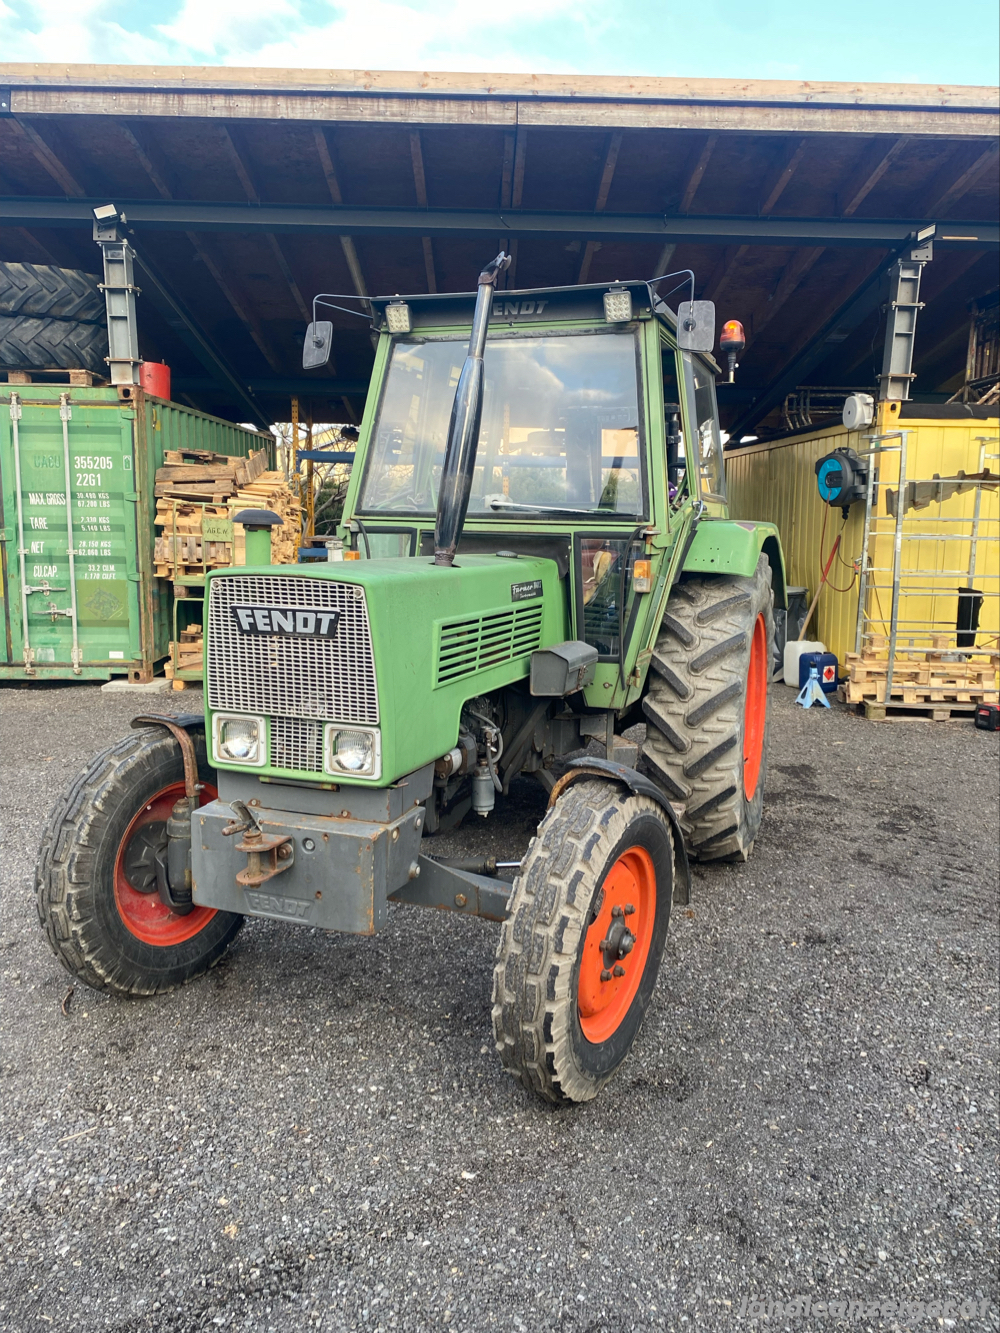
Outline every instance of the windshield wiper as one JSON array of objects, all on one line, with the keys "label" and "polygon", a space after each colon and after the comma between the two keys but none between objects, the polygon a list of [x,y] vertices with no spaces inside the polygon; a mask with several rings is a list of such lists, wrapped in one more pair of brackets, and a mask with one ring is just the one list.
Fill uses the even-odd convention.
[{"label": "windshield wiper", "polygon": [[522,512],[533,513],[578,513],[592,518],[600,515],[600,509],[568,509],[565,505],[553,504],[517,504],[515,500],[490,500],[489,509],[518,509]]}]

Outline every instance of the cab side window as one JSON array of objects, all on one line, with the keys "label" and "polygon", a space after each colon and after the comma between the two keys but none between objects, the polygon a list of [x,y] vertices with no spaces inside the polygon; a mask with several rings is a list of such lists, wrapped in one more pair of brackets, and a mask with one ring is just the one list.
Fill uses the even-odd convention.
[{"label": "cab side window", "polygon": [[688,492],[681,406],[681,387],[678,376],[677,352],[664,344],[661,348],[662,376],[669,498],[672,505],[677,506],[687,498]]},{"label": "cab side window", "polygon": [[684,387],[689,418],[696,426],[696,448],[701,496],[703,500],[719,503],[726,503],[724,460],[719,425],[714,376],[710,370],[704,366],[689,352],[682,352]]}]

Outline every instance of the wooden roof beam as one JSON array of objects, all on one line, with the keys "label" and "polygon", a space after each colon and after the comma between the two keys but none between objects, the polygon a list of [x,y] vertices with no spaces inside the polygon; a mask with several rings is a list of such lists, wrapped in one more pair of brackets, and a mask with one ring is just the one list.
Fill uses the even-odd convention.
[{"label": "wooden roof beam", "polygon": [[[344,202],[343,195],[334,165],[332,153],[324,129],[316,127],[314,131],[314,141],[332,202],[337,207],[342,207]],[[341,235],[340,242],[357,296],[367,299],[368,293],[353,238],[349,235]]]},{"label": "wooden roof beam", "polygon": [[991,167],[996,165],[1000,156],[1000,145],[993,143],[975,156],[974,160],[956,175],[954,166],[949,162],[934,178],[929,191],[930,201],[922,210],[928,219],[934,219],[953,205],[971,189]]},{"label": "wooden roof beam", "polygon": [[187,231],[185,235],[197,254],[199,258],[213,278],[267,363],[276,374],[282,374],[282,368],[270,347],[258,319],[251,309],[240,300],[223,275],[218,263],[207,248],[198,233]]},{"label": "wooden roof beam", "polygon": [[85,197],[87,193],[79,183],[57,153],[38,128],[26,121],[21,120],[15,116],[10,122],[20,131],[37,160],[47,173],[68,196]]},{"label": "wooden roof beam", "polygon": [[722,258],[717,265],[711,276],[702,299],[718,302],[751,246],[745,244],[735,247],[726,247]]},{"label": "wooden roof beam", "polygon": [[899,136],[887,150],[883,142],[876,142],[867,150],[850,180],[838,197],[839,211],[843,216],[852,216],[872,191],[895,160],[912,143],[912,136]]},{"label": "wooden roof beam", "polygon": [[[623,137],[622,131],[615,131],[609,137],[606,149],[604,162],[598,188],[594,211],[601,214],[605,209]],[[587,282],[593,257],[601,247],[601,242],[589,239],[585,245],[577,280],[580,285]]]},{"label": "wooden roof beam", "polygon": [[[186,230],[185,235],[200,260],[211,275],[271,369],[280,374],[281,367],[264,334],[262,327],[253,312],[239,300],[223,275],[214,257],[206,247],[200,235],[192,230]],[[168,168],[157,147],[144,131],[144,127],[133,127],[121,120],[118,127],[128,142],[160,196],[167,200],[173,199],[173,184]],[[224,140],[235,157],[237,152],[227,131],[223,126]]]},{"label": "wooden roof beam", "polygon": [[751,315],[751,331],[754,338],[758,338],[764,329],[777,314],[805,277],[823,255],[825,247],[799,249],[788,264],[783,268],[781,276],[771,295],[763,305]]},{"label": "wooden roof beam", "polygon": [[293,122],[418,124],[622,129],[645,128],[783,135],[807,133],[918,135],[985,138],[997,133],[996,89],[790,83],[660,79],[631,81],[533,76],[319,72],[303,78],[304,71],[105,67],[100,77],[86,78],[87,66],[0,65],[0,82],[12,87],[11,104],[14,115],[47,116],[84,115],[191,117],[230,121],[253,119]]},{"label": "wooden roof beam", "polygon": [[[420,130],[410,131],[410,144],[415,190],[418,205],[424,209],[429,206]],[[437,284],[432,242],[429,236],[421,237],[427,284],[429,293],[437,293]]]},{"label": "wooden roof beam", "polygon": [[761,216],[770,215],[799,166],[809,143],[808,138],[804,137],[793,142],[783,156],[765,191],[765,195],[759,210]]},{"label": "wooden roof beam", "polygon": [[[233,127],[221,126],[224,147],[249,202],[259,206],[262,197],[253,177],[249,164],[249,154],[240,132]],[[308,324],[311,318],[311,313],[296,282],[286,258],[274,233],[268,232],[265,237],[291,296],[303,320]]]},{"label": "wooden roof beam", "polygon": [[650,277],[657,277],[665,274],[667,271],[677,247],[677,243],[669,242],[663,246],[657,261],[654,272]]},{"label": "wooden roof beam", "polygon": [[[514,131],[505,132],[501,177],[500,204],[501,222],[505,211],[522,208],[527,146],[527,130],[521,126]],[[499,249],[510,254],[511,262],[503,277],[504,289],[514,288],[518,256],[518,240],[502,236]]]},{"label": "wooden roof beam", "polygon": [[682,214],[687,213],[692,206],[695,196],[718,142],[719,137],[718,133],[711,133],[706,139],[696,163],[686,182],[682,192],[678,212]]},{"label": "wooden roof beam", "polygon": [[163,199],[170,200],[176,195],[176,186],[172,171],[166,161],[159,146],[143,126],[122,120],[118,124],[119,131],[129,144],[154,187]]}]

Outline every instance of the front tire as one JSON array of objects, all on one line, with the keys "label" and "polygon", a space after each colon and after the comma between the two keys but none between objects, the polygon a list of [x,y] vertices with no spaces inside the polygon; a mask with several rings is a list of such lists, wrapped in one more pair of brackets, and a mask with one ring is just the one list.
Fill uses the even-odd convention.
[{"label": "front tire", "polygon": [[754,576],[702,575],[683,579],[671,595],[650,665],[648,690],[642,704],[648,725],[639,766],[675,802],[684,806],[681,822],[690,855],[702,860],[746,861],[762,822],[768,746],[769,718],[767,689],[774,638],[773,603],[770,562],[761,554]]},{"label": "front tire", "polygon": [[546,815],[522,865],[511,896],[510,915],[502,927],[494,976],[492,1023],[501,1063],[529,1090],[555,1105],[591,1100],[607,1084],[630,1052],[651,998],[665,944],[673,889],[674,851],[670,826],[658,803],[598,780],[570,786]]},{"label": "front tire", "polygon": [[[137,731],[104,752],[76,779],[54,808],[42,839],[36,874],[37,903],[40,920],[55,954],[75,978],[94,988],[130,995],[152,995],[168,991],[199,976],[217,963],[242,925],[241,915],[198,906],[186,915],[177,915],[158,900],[152,868],[152,852],[166,840],[163,825],[174,802],[184,794],[183,764],[178,743],[161,728]],[[197,755],[202,804],[215,797],[214,772],[208,765],[203,734],[192,735]]]}]

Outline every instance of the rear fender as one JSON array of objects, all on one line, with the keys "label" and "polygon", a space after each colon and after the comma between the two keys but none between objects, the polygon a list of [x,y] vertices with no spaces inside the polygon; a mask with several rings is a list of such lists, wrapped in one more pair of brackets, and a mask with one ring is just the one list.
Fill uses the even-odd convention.
[{"label": "rear fender", "polygon": [[701,519],[697,525],[694,537],[684,561],[683,572],[730,574],[752,577],[762,552],[767,556],[771,567],[775,606],[782,609],[787,605],[784,561],[778,529],[771,523],[734,520]]}]

